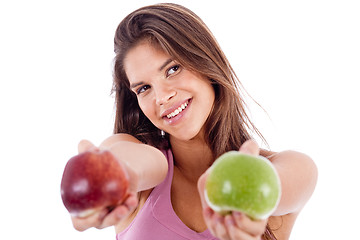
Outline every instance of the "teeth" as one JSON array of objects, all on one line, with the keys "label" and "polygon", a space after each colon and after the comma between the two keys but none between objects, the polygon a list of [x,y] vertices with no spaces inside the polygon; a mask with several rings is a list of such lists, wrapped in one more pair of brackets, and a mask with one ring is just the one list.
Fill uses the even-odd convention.
[{"label": "teeth", "polygon": [[168,117],[169,119],[176,116],[177,115],[181,112],[186,108],[188,104],[186,103],[182,104],[181,106],[171,113],[167,115],[167,119]]}]

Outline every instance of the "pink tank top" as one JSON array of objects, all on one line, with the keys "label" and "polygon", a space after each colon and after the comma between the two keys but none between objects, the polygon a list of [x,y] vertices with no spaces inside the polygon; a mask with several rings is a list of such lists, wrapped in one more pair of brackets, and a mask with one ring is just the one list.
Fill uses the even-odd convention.
[{"label": "pink tank top", "polygon": [[170,194],[171,192],[171,187],[174,165],[171,150],[163,151],[168,160],[169,168],[167,175],[164,181],[153,189],[141,210],[138,213],[134,219],[127,228],[116,236],[116,240],[218,240],[213,236],[212,236],[209,230],[205,230],[204,232],[198,233],[187,227],[177,216],[172,207]]}]

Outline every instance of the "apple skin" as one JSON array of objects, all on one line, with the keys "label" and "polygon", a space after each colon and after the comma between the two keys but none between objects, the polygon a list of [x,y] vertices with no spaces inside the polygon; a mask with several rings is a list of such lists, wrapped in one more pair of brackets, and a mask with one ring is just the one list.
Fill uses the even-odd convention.
[{"label": "apple skin", "polygon": [[230,151],[220,156],[214,163],[211,168],[205,184],[205,198],[208,204],[214,211],[224,214],[233,211],[241,211],[252,219],[264,219],[270,216],[276,208],[279,202],[281,194],[281,184],[277,172],[268,159],[260,156],[255,156],[249,155],[236,151]]},{"label": "apple skin", "polygon": [[109,150],[99,150],[97,149],[84,152],[73,157],[66,164],[63,174],[61,184],[61,197],[66,208],[72,216],[81,218],[89,216],[98,211],[105,208],[109,208],[110,209],[121,203],[126,197],[128,192],[129,182],[127,173],[119,162]]}]

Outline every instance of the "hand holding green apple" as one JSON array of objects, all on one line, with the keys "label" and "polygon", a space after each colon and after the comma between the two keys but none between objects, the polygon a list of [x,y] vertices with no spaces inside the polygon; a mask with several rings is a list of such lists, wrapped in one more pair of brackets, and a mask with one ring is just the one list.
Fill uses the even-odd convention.
[{"label": "hand holding green apple", "polygon": [[209,206],[216,212],[224,213],[234,211],[238,211],[242,212],[253,219],[264,219],[270,216],[276,208],[280,199],[281,193],[281,186],[279,177],[275,169],[272,165],[269,160],[263,157],[250,155],[235,151],[230,151],[219,157],[214,163],[211,168],[205,184],[205,198]]}]

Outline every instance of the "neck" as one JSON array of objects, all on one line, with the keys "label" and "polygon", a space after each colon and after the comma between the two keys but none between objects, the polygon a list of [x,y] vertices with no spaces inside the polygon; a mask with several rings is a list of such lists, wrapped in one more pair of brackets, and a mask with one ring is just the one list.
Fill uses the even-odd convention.
[{"label": "neck", "polygon": [[210,167],[213,161],[213,156],[211,150],[204,140],[198,139],[193,139],[185,141],[173,138],[170,138],[172,152],[174,157],[174,164],[182,174],[185,177],[190,181],[197,182],[198,178]]}]

